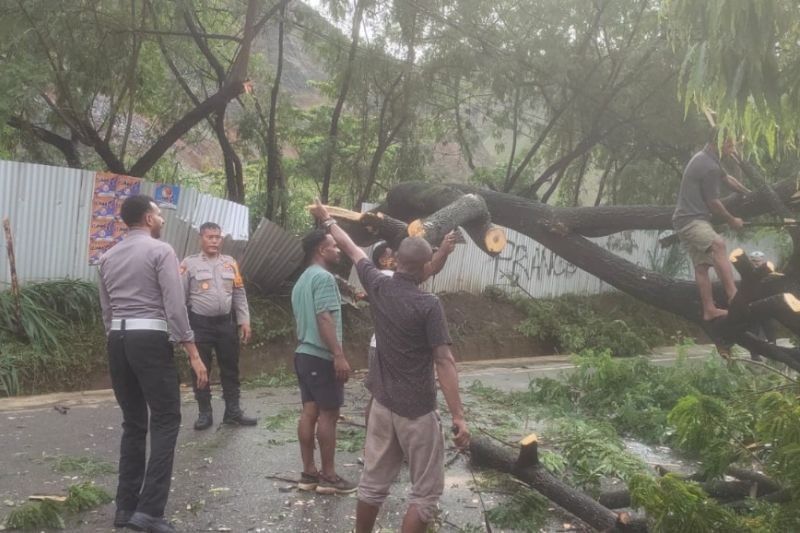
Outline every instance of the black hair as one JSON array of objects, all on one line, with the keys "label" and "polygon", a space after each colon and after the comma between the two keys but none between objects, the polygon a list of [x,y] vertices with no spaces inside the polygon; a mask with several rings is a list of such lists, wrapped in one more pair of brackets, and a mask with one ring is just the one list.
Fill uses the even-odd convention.
[{"label": "black hair", "polygon": [[327,232],[321,229],[314,229],[307,233],[302,239],[302,247],[305,257],[306,264],[309,262],[320,245],[326,240]]},{"label": "black hair", "polygon": [[385,253],[387,248],[389,248],[389,244],[385,241],[382,241],[374,246],[372,254],[372,260],[373,264],[380,268],[380,260]]},{"label": "black hair", "polygon": [[213,222],[204,222],[199,228],[199,234],[201,234],[202,235],[205,230],[216,230],[221,231],[221,227],[217,224]]},{"label": "black hair", "polygon": [[142,223],[145,216],[148,212],[152,210],[153,198],[147,195],[134,195],[125,199],[120,210],[120,215],[123,221],[128,227],[132,227]]}]

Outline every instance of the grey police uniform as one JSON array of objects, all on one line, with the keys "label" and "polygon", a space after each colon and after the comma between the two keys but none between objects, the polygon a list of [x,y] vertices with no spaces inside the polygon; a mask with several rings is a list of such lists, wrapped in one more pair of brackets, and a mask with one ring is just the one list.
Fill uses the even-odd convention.
[{"label": "grey police uniform", "polygon": [[[221,254],[212,258],[200,253],[186,257],[181,264],[180,272],[191,324],[200,355],[209,371],[214,351],[217,356],[227,413],[240,412],[239,405],[240,388],[238,364],[239,356],[239,346],[238,325],[249,324],[249,310],[242,277],[237,263],[232,257]],[[195,395],[201,412],[210,412],[210,385],[200,391],[195,386]]]},{"label": "grey police uniform", "polygon": [[[99,268],[99,289],[103,320],[108,338],[107,345],[112,386],[123,415],[123,432],[120,449],[119,478],[116,500],[117,510],[138,511],[154,517],[163,517],[169,493],[175,446],[181,420],[178,372],[170,339],[181,342],[193,341],[180,279],[178,259],[170,245],[152,238],[147,230],[135,229],[101,257]],[[148,407],[150,412],[149,423],[151,436],[149,461],[145,470]]]}]

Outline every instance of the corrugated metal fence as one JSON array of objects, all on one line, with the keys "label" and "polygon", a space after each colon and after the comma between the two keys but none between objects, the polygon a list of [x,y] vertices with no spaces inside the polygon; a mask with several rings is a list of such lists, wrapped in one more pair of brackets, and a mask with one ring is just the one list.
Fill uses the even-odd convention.
[{"label": "corrugated metal fence", "polygon": [[[88,240],[94,172],[0,160],[0,218],[9,216],[15,236],[17,267],[21,281],[67,278],[95,280],[96,269],[88,265]],[[488,287],[497,287],[538,297],[553,297],[568,293],[591,294],[612,290],[610,286],[566,261],[527,236],[508,229],[508,246],[498,257],[492,258],[485,254],[470,240],[456,248],[442,272],[426,283],[426,289],[435,292],[481,292]],[[208,219],[217,222],[228,236],[224,246],[226,252],[240,260],[245,278],[265,292],[273,290],[299,266],[303,256],[299,240],[265,218],[248,243],[248,211],[246,207],[186,188],[182,190],[176,210],[164,210],[167,221],[163,239],[171,244],[180,258],[198,251],[197,227]],[[659,233],[650,231],[631,231],[592,240],[605,248],[645,268],[658,269],[665,263],[665,253],[658,245]],[[730,247],[741,246],[748,250],[760,249],[773,259],[778,257],[775,239],[743,243],[733,241]],[[9,281],[7,263],[4,256],[0,261],[0,287]],[[151,195],[156,184],[143,181],[142,192]],[[686,263],[677,275],[684,278],[692,277]],[[357,285],[357,278],[353,274],[350,281]]]},{"label": "corrugated metal fence", "polygon": [[[555,297],[566,294],[594,294],[615,290],[611,286],[563,259],[553,252],[531,238],[512,230],[507,230],[508,244],[502,253],[494,258],[487,255],[467,237],[465,244],[459,244],[440,273],[426,282],[425,288],[434,293],[463,291],[478,294],[490,287],[500,288],[509,292],[540,298]],[[626,259],[646,269],[663,270],[668,262],[668,251],[661,249],[657,239],[671,232],[635,230],[590,240]],[[774,237],[744,242],[734,239],[729,240],[729,250],[740,246],[749,251],[761,250],[774,261],[778,256],[778,246]],[[681,260],[680,268],[669,274],[684,279],[691,279],[693,275],[682,251],[676,250]],[[355,273],[350,278],[350,282],[360,287]],[[363,210],[372,209],[372,205],[364,205]]]},{"label": "corrugated metal fence", "polygon": [[[0,218],[9,217],[15,241],[17,271],[21,282],[65,278],[95,280],[96,268],[88,265],[88,239],[95,172],[0,160]],[[227,235],[227,253],[241,258],[249,234],[248,207],[207,195],[191,188],[183,188],[176,210],[162,210],[167,221],[162,239],[171,244],[180,258],[198,251],[196,227],[209,220],[216,221]],[[7,262],[3,253],[0,286],[10,282]],[[156,184],[144,181],[142,185],[142,194],[152,194]]]}]

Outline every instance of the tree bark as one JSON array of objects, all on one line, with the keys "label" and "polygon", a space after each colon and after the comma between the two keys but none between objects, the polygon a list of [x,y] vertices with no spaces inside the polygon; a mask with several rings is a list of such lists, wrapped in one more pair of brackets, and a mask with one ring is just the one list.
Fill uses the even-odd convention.
[{"label": "tree bark", "polygon": [[[671,278],[631,263],[585,238],[581,233],[605,235],[611,227],[618,231],[626,229],[656,229],[669,223],[669,218],[652,212],[666,209],[642,206],[586,208],[556,208],[515,196],[458,184],[448,185],[407,182],[393,188],[387,196],[385,204],[378,209],[399,220],[411,220],[439,210],[457,199],[464,193],[477,193],[485,199],[493,221],[502,226],[513,229],[534,239],[569,262],[620,290],[654,306],[678,315],[700,324],[718,345],[726,346],[735,343],[762,355],[782,362],[800,371],[800,350],[780,347],[761,341],[741,328],[725,327],[725,321],[720,325],[704,322],[700,312],[699,297],[695,283]],[[729,199],[726,204],[734,213],[755,215],[762,214],[770,209],[763,194],[757,193],[746,197]],[[766,295],[795,291],[785,288],[792,285],[794,279],[786,276],[769,276],[762,282]],[[796,190],[793,181],[775,188],[790,194]],[[720,301],[725,301],[718,285],[715,291]]]},{"label": "tree bark", "polygon": [[338,129],[340,116],[348,93],[355,61],[363,15],[368,0],[357,0],[351,30],[351,43],[339,93],[332,115],[328,139],[328,144],[323,174],[323,179],[320,198],[323,203],[327,203],[329,199],[330,186],[334,161],[338,144]]},{"label": "tree bark", "polygon": [[[425,219],[419,219],[410,223],[408,229],[408,235],[424,237],[434,246],[441,242],[445,235],[459,226],[468,226],[472,228],[470,235],[475,234],[476,241],[482,249],[486,250],[493,255],[499,254],[505,246],[506,241],[503,229],[491,226],[489,213],[485,202],[480,196],[473,194],[466,194],[438,210]],[[483,235],[478,234],[483,231]]]},{"label": "tree bark", "polygon": [[281,153],[277,137],[277,112],[284,57],[285,15],[285,5],[281,9],[278,27],[278,53],[275,77],[270,94],[270,105],[266,138],[267,160],[267,179],[266,218],[271,220],[275,217],[280,225],[284,225],[286,221],[287,199],[286,183],[281,164]]},{"label": "tree bark", "polygon": [[631,520],[627,513],[615,513],[580,491],[569,486],[554,476],[538,462],[535,437],[525,439],[527,442],[520,452],[518,457],[510,450],[500,447],[487,437],[475,436],[470,441],[470,455],[472,463],[480,467],[495,469],[510,474],[524,482],[552,501],[599,531],[616,532],[648,531],[645,521]]},{"label": "tree bark", "polygon": [[9,126],[31,134],[42,141],[58,149],[63,155],[68,166],[72,168],[82,168],[81,160],[74,142],[70,139],[57,134],[44,128],[35,125],[17,116],[11,116],[6,120]]}]

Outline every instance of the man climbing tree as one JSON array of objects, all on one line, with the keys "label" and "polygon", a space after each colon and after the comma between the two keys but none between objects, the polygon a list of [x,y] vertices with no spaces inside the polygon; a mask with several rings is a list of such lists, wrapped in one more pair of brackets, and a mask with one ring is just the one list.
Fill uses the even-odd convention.
[{"label": "man climbing tree", "polygon": [[[716,307],[713,297],[709,269],[713,266],[723,285],[729,304],[736,293],[732,267],[727,255],[726,245],[723,237],[716,233],[711,223],[712,215],[724,220],[734,231],[743,228],[743,219],[733,216],[720,201],[720,186],[723,182],[738,193],[751,192],[737,180],[725,172],[720,163],[720,153],[716,144],[717,132],[713,130],[711,137],[703,149],[694,155],[684,170],[675,211],[672,218],[673,226],[691,259],[701,300],[703,320],[708,321],[727,316],[727,310]],[[726,136],[722,148],[723,155],[735,154],[735,144],[732,138]]]}]

